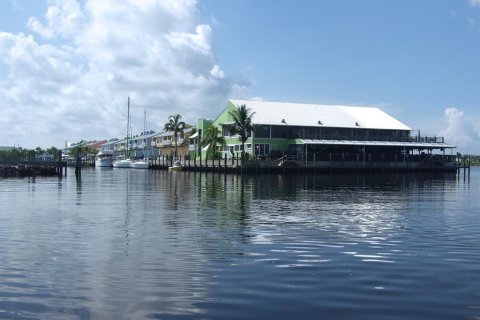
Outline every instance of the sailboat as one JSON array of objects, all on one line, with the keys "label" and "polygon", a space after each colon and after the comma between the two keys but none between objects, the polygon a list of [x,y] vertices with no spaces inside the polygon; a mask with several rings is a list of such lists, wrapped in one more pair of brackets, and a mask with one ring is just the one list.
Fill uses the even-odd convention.
[{"label": "sailboat", "polygon": [[132,161],[128,156],[129,156],[129,148],[128,150],[129,145],[129,141],[130,121],[130,100],[128,96],[127,111],[127,128],[126,143],[125,156],[120,156],[116,158],[112,165],[115,168],[130,168],[130,163],[131,165]]},{"label": "sailboat", "polygon": [[[142,159],[138,159],[130,163],[130,167],[136,169],[148,169],[149,167],[149,163],[148,159],[145,157],[146,147],[146,143],[147,141],[145,137],[145,141],[143,150],[143,154],[144,158]],[[146,109],[144,112],[144,126],[143,135],[145,135],[147,134],[146,127]]]}]

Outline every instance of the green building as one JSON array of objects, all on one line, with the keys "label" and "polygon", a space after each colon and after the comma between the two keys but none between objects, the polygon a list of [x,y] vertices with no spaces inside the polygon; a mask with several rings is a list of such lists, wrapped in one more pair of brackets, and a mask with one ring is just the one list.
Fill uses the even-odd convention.
[{"label": "green building", "polygon": [[202,152],[202,159],[206,156],[207,147],[200,148],[198,142],[207,128],[211,125],[218,127],[226,142],[224,146],[218,146],[217,150],[224,157],[241,156],[241,144],[237,135],[232,134],[233,119],[229,113],[237,107],[244,105],[254,113],[252,119],[255,129],[250,135],[245,144],[245,150],[250,159],[278,158],[283,155],[288,155],[304,165],[322,165],[322,161],[363,162],[362,163],[379,161],[384,162],[418,162],[419,167],[422,162],[432,158],[435,153],[445,158],[445,151],[456,148],[445,143],[443,137],[422,137],[406,125],[376,107],[364,107],[276,102],[241,100],[229,100],[226,107],[214,121],[202,119],[198,122],[196,140],[191,142],[198,145],[190,150],[198,157]]}]

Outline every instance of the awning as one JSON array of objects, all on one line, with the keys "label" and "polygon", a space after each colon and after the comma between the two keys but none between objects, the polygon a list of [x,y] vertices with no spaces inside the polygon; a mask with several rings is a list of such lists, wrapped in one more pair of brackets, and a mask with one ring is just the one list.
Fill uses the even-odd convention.
[{"label": "awning", "polygon": [[189,139],[197,138],[198,136],[198,131],[196,132],[190,136],[189,135]]},{"label": "awning", "polygon": [[457,148],[454,146],[452,146],[445,143],[429,143],[407,142],[385,141],[368,141],[346,140],[328,140],[306,139],[300,139],[301,144],[328,145],[340,145],[363,146],[376,146],[397,147],[401,147],[413,149],[426,149],[430,148],[432,149],[453,148]]}]

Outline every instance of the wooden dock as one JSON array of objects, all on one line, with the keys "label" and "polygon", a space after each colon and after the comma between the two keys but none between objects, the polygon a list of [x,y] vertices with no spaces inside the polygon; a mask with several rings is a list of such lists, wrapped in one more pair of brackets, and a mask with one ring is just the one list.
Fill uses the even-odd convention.
[{"label": "wooden dock", "polygon": [[[199,159],[180,159],[183,167],[183,171],[211,172],[241,174],[258,174],[271,173],[275,174],[294,173],[306,174],[319,173],[358,173],[363,172],[367,173],[408,172],[432,173],[445,172],[455,173],[458,168],[456,163],[452,161],[384,161],[380,160],[374,161],[363,161],[357,157],[355,161],[346,161],[345,159],[324,161],[307,161],[290,157],[286,157],[278,159],[261,159],[247,160],[246,165],[242,166],[240,158],[221,158],[213,160]],[[173,163],[173,158],[164,156],[150,161],[150,169],[167,170]]]},{"label": "wooden dock", "polygon": [[18,177],[41,176],[56,176],[61,177],[67,175],[67,165],[65,161],[0,161],[0,177],[13,177],[18,176]]}]

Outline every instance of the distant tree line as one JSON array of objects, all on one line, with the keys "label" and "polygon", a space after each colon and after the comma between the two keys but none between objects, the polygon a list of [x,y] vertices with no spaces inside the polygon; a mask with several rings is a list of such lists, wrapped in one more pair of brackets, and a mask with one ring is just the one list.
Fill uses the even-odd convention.
[{"label": "distant tree line", "polygon": [[26,161],[35,160],[35,155],[41,155],[46,153],[51,155],[55,158],[59,157],[58,156],[59,149],[55,147],[51,147],[45,150],[37,146],[35,149],[29,149],[18,147],[20,148],[15,148],[11,150],[5,151],[0,151],[0,160],[5,161]]}]

